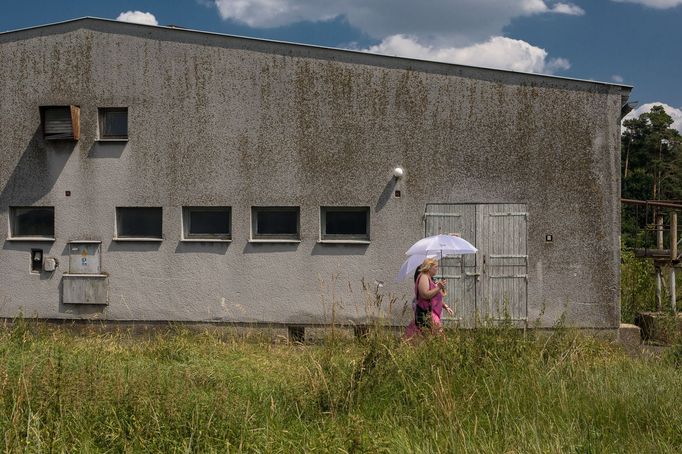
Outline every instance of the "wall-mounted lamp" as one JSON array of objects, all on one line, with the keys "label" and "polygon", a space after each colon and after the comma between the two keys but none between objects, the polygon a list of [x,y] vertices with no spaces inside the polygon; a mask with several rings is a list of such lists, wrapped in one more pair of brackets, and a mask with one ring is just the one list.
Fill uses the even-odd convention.
[{"label": "wall-mounted lamp", "polygon": [[404,173],[404,169],[401,167],[397,167],[393,170],[393,174],[396,179],[403,177]]}]

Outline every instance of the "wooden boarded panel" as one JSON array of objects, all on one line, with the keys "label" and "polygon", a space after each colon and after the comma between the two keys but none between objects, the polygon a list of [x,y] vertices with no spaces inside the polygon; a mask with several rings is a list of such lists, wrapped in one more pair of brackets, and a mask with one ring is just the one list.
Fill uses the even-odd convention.
[{"label": "wooden boarded panel", "polygon": [[[461,256],[445,257],[440,262],[440,271],[436,278],[445,278],[448,282],[445,302],[456,312],[453,317],[444,312],[443,317],[444,323],[458,323],[462,326],[470,326],[475,314],[477,285],[476,268],[476,255],[470,254]],[[475,245],[475,218],[476,206],[471,204],[428,204],[425,213],[425,236],[455,233]]]},{"label": "wooden boarded panel", "polygon": [[427,204],[425,215],[425,236],[457,233],[478,248],[478,253],[442,259],[438,277],[448,278],[448,294],[445,302],[455,310],[455,317],[444,316],[444,322],[454,321],[465,327],[473,327],[480,323],[497,323],[504,320],[525,324],[527,320],[527,206],[523,204]]},{"label": "wooden boarded panel", "polygon": [[80,107],[71,105],[70,108],[71,121],[72,133],[73,139],[77,141],[80,139]]},{"label": "wooden boarded panel", "polygon": [[498,321],[502,320],[527,321],[527,208],[525,204],[487,204],[478,206],[478,222],[479,252],[481,256],[481,269],[482,277],[480,297],[478,304],[480,320]]}]

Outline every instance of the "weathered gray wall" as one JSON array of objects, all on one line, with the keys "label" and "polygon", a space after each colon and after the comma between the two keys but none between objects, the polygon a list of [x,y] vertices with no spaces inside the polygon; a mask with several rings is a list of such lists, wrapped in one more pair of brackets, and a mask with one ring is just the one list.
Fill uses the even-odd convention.
[{"label": "weathered gray wall", "polygon": [[[359,281],[383,281],[386,301],[394,294],[401,306],[411,291],[411,283],[393,284],[407,247],[424,234],[423,215],[426,202],[528,203],[529,318],[551,326],[563,313],[571,326],[616,327],[619,321],[619,118],[622,87],[602,84],[430,63],[87,19],[40,29],[0,35],[0,244],[0,316],[77,317],[155,320],[209,320],[302,323],[324,321],[332,299],[342,302],[341,319],[364,316],[367,303]],[[110,274],[109,305],[105,308],[60,305],[59,284],[68,266],[68,239],[102,240],[102,269]],[[36,243],[6,241],[9,205],[46,205],[56,207],[56,242],[40,245],[62,262],[56,272],[29,275],[29,251]],[[371,207],[371,244],[367,246],[318,245],[319,205],[362,205]],[[248,244],[251,205],[301,205],[301,243],[297,245]],[[182,205],[231,205],[233,238],[232,244],[180,243]],[[115,206],[163,206],[163,243],[113,243]],[[38,105],[80,104],[82,139],[74,145],[56,145],[42,140]],[[96,143],[97,106],[129,106],[129,141],[125,146]],[[403,165],[407,176],[392,187],[392,168]],[[546,233],[554,235],[554,243],[544,243]],[[402,198],[391,197],[394,189],[402,190]]]}]

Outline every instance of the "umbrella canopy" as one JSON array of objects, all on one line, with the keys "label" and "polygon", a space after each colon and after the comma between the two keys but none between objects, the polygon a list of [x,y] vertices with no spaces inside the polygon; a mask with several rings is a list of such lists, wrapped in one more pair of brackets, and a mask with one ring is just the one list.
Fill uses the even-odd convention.
[{"label": "umbrella canopy", "polygon": [[400,282],[412,276],[417,267],[422,264],[426,258],[442,258],[454,255],[469,254],[477,253],[477,249],[467,241],[459,237],[450,235],[437,235],[421,239],[408,249],[406,253],[408,257],[402,265],[396,278],[396,282]]},{"label": "umbrella canopy", "polygon": [[444,256],[448,255],[471,254],[476,253],[477,249],[467,241],[460,237],[452,235],[441,235],[443,234],[424,238],[418,241],[407,250],[406,255],[410,256],[419,254],[426,255],[435,255]]},{"label": "umbrella canopy", "polygon": [[423,262],[427,258],[435,258],[437,255],[432,255],[428,256],[424,254],[415,254],[408,257],[401,267],[397,277],[396,278],[396,282],[400,282],[408,278],[413,276],[414,272]]}]

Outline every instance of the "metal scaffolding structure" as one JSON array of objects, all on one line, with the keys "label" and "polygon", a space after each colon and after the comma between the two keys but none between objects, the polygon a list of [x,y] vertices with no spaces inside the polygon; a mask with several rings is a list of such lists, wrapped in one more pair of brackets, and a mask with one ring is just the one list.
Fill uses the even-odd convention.
[{"label": "metal scaffolding structure", "polygon": [[[635,256],[653,261],[656,274],[656,297],[657,311],[662,311],[662,268],[667,267],[670,271],[670,301],[672,313],[677,314],[676,301],[676,266],[680,263],[679,244],[682,240],[678,240],[678,224],[677,219],[678,211],[682,210],[682,204],[674,201],[620,199],[623,204],[645,207],[646,230],[656,234],[656,248],[643,247],[634,249]],[[664,239],[665,231],[669,232],[668,238],[668,249],[665,248]],[[664,225],[665,211],[668,215],[669,225]],[[649,213],[650,209],[653,222],[649,223]]]}]

